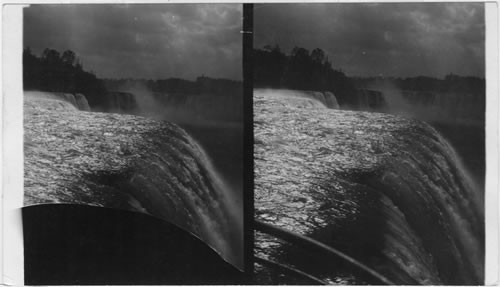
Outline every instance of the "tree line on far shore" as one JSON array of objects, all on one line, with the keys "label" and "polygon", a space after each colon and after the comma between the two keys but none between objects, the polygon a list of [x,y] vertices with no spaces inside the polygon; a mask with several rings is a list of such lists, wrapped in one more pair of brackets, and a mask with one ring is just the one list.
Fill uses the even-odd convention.
[{"label": "tree line on far shore", "polygon": [[287,54],[281,50],[279,46],[266,45],[262,48],[257,48],[253,50],[254,87],[269,88],[279,88],[303,90],[330,91],[334,93],[340,105],[356,105],[356,92],[360,89],[371,89],[392,88],[402,90],[460,93],[466,93],[484,97],[485,93],[485,78],[455,75],[451,73],[441,79],[425,76],[403,78],[391,77],[349,77],[340,70],[333,68],[331,61],[322,49],[317,48],[310,51],[304,48],[296,47]]},{"label": "tree line on far shore", "polygon": [[[485,95],[485,79],[476,77],[466,77],[450,74],[443,79],[422,76],[418,77],[404,78],[372,77],[374,78],[349,77],[340,70],[333,69],[331,61],[322,49],[316,48],[311,51],[296,46],[289,54],[284,53],[278,46],[268,46],[253,50],[254,87],[282,88],[302,90],[329,91],[334,93],[340,105],[357,103],[354,96],[358,89],[368,89],[376,87],[391,87],[403,90],[468,93],[481,96]],[[73,51],[67,50],[61,53],[52,49],[45,49],[40,56],[35,56],[29,48],[25,48],[23,52],[23,81],[25,90],[37,90],[53,92],[80,93],[84,94],[92,108],[108,109],[110,104],[108,97],[108,91],[119,91],[130,87],[139,85],[148,89],[156,94],[190,94],[233,95],[237,97],[242,95],[242,82],[223,79],[215,79],[202,76],[193,81],[174,78],[153,80],[149,79],[99,79],[94,73],[85,70],[82,63]]]},{"label": "tree line on far shore", "polygon": [[161,79],[154,80],[150,79],[100,79],[91,71],[86,71],[81,61],[73,51],[69,50],[62,52],[48,48],[44,50],[40,56],[35,55],[28,46],[23,52],[23,84],[25,90],[37,90],[50,92],[81,93],[85,95],[91,108],[101,110],[112,110],[115,97],[109,93],[116,92],[126,92],[131,88],[139,86],[148,89],[152,92],[161,96],[165,94],[173,94],[208,95],[213,96],[224,95],[242,99],[243,86],[241,81],[237,81],[225,79],[216,79],[202,76],[193,81],[175,78]]},{"label": "tree line on far shore", "polygon": [[352,82],[342,71],[333,69],[332,64],[330,60],[323,50],[317,48],[311,51],[304,48],[296,47],[289,54],[285,54],[278,46],[271,46],[267,45],[260,49],[254,49],[253,53],[254,87],[284,88],[302,90],[330,91],[334,93],[341,105],[350,103],[349,95],[355,94],[355,88]]},{"label": "tree line on far shore", "polygon": [[23,52],[23,84],[25,90],[38,90],[52,92],[81,93],[85,95],[91,107],[100,107],[105,105],[105,96],[107,91],[102,80],[98,79],[96,75],[92,72],[85,71],[81,62],[73,51],[67,50],[61,53],[53,49],[45,49],[40,56],[35,56],[29,48],[25,48]]}]

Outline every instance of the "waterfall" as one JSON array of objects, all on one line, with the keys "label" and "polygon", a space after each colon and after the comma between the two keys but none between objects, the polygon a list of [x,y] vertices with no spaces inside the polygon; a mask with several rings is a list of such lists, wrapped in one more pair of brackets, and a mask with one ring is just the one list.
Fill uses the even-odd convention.
[{"label": "waterfall", "polygon": [[[437,271],[442,282],[446,284],[481,284],[484,274],[484,233],[483,194],[474,182],[455,151],[441,136],[438,132],[426,125],[421,125],[421,127],[407,132],[401,148],[404,152],[396,154],[386,159],[385,169],[378,172],[376,176],[366,179],[367,184],[389,198],[394,205],[393,209],[401,212],[400,219],[389,218],[390,224],[401,220],[406,221],[408,227],[421,243],[423,248],[414,251],[414,257],[426,256],[432,259],[436,265]],[[399,227],[397,232],[409,234]],[[407,266],[401,267],[408,270]],[[400,242],[390,244],[402,244]],[[410,247],[415,246],[410,243]]]},{"label": "waterfall", "polygon": [[[314,196],[322,208],[320,212],[334,219],[324,227],[314,229],[309,236],[343,251],[400,284],[412,284],[416,282],[427,285],[450,284],[482,284],[484,277],[484,221],[482,192],[472,180],[454,149],[432,127],[419,122],[417,128],[399,133],[396,144],[398,148],[385,154],[380,166],[374,170],[360,171],[340,180],[336,174],[316,186],[324,188],[326,193],[323,197]],[[285,244],[272,253],[285,262],[329,282],[340,282],[349,281],[351,269],[344,267],[324,265],[319,267],[313,261],[322,261],[322,254],[311,256],[302,254],[292,245]],[[328,204],[329,197],[336,197],[338,192],[333,186],[343,185],[345,180],[349,182],[346,189],[351,195],[356,194],[356,205],[352,209],[357,215],[346,223],[337,215],[339,206]],[[259,234],[256,240],[260,252],[266,252],[263,246],[277,244]],[[363,278],[357,278],[353,284],[363,284]],[[309,218],[319,221],[318,215],[309,214]],[[300,193],[303,198],[312,190]],[[292,202],[281,202],[281,205],[296,204]],[[256,202],[257,208],[263,203]],[[294,228],[286,224],[284,228]],[[352,201],[342,203],[350,205]]]},{"label": "waterfall", "polygon": [[272,97],[278,100],[281,100],[283,104],[300,108],[313,108],[322,109],[326,108],[333,109],[339,109],[339,105],[335,96],[332,92],[326,91],[324,92],[314,91],[292,90],[280,89],[256,89],[257,92],[268,97]]},{"label": "waterfall", "polygon": [[136,114],[138,109],[137,99],[136,99],[135,95],[127,92],[110,91],[105,95],[107,103],[106,110],[108,112],[119,113],[123,113]]},{"label": "waterfall", "polygon": [[243,217],[242,206],[238,205],[233,193],[229,188],[202,147],[190,136],[183,130],[179,128],[172,136],[171,142],[159,143],[158,150],[152,153],[149,158],[142,159],[136,164],[141,168],[136,168],[124,188],[133,199],[138,209],[167,220],[184,228],[202,239],[225,259],[238,267],[243,269]]},{"label": "waterfall", "polygon": [[358,105],[351,107],[343,107],[349,109],[382,112],[414,118],[430,122],[444,122],[458,124],[473,124],[481,126],[484,125],[485,101],[484,94],[449,93],[434,91],[416,91],[400,90],[393,87],[391,88],[383,88],[372,90],[358,90],[356,97]]},{"label": "waterfall", "polygon": [[349,100],[350,104],[344,104],[341,108],[348,110],[376,111],[385,111],[387,108],[387,100],[383,93],[379,91],[367,89],[357,89],[356,92],[351,95]]},{"label": "waterfall", "polygon": [[47,101],[47,103],[55,100],[59,102],[60,106],[68,106],[70,105],[77,109],[81,111],[90,111],[90,108],[86,98],[84,95],[77,93],[78,94],[64,93],[52,92],[32,91],[28,91],[24,93],[25,97],[31,101],[36,102],[41,105],[41,101]]},{"label": "waterfall", "polygon": [[[152,193],[147,197],[134,193],[133,197],[145,211],[174,222],[205,240],[224,258],[238,267],[243,269],[243,215],[241,203],[235,196],[235,192],[229,188],[222,175],[217,169],[202,146],[190,135],[180,128],[176,138],[176,145],[163,146],[159,148],[166,154],[157,153],[156,159],[152,161],[156,163],[156,169],[161,173],[152,180],[155,186],[144,183],[152,189],[144,191]],[[173,122],[198,122],[201,111],[205,111],[204,114],[218,112],[220,117],[224,117],[223,111],[235,111],[229,107],[234,103],[217,100],[206,95],[182,95],[175,97],[171,97],[172,106],[166,105],[152,93],[146,89],[137,88],[128,92],[114,92],[110,93],[117,109],[121,112],[133,112],[146,117]],[[179,177],[179,170],[172,168],[172,164],[176,162],[182,166],[181,174],[186,179],[178,181],[181,188],[166,188],[162,191],[156,189],[162,185],[169,187],[169,183],[163,182],[158,176],[166,178]],[[141,185],[133,182],[140,177],[135,177],[130,183],[135,190]],[[164,209],[174,209],[179,214],[172,214]],[[179,156],[167,158],[167,154],[178,154]],[[215,112],[212,105],[218,108]],[[234,96],[230,98],[239,98]]]},{"label": "waterfall", "polygon": [[[207,171],[208,177],[212,184],[218,200],[212,200],[208,199],[208,206],[206,202],[196,201],[198,210],[205,210],[203,221],[204,233],[214,238],[210,241],[214,241],[224,255],[231,259],[231,262],[235,262],[238,267],[242,268],[243,256],[243,207],[235,196],[235,192],[231,191],[225,181],[215,167],[212,161],[208,156],[206,152],[192,137],[188,136],[187,138],[189,145],[195,153],[201,164]],[[222,233],[213,237],[213,229],[209,226],[218,226],[223,229]]]},{"label": "waterfall", "polygon": [[[131,115],[77,111],[78,101],[84,104],[83,97],[66,94],[43,92],[25,92],[25,142],[30,143],[25,146],[25,204],[56,203],[66,203],[125,209],[149,214],[170,222],[190,232],[206,243],[227,261],[243,270],[243,207],[205,151],[187,132],[175,124]],[[133,95],[114,93],[121,108],[134,106]],[[41,169],[50,175],[42,177],[37,176]],[[45,131],[38,128],[41,123]],[[38,140],[35,144],[33,138]]]},{"label": "waterfall", "polygon": [[[378,113],[326,109],[308,105],[308,99],[304,98],[300,101],[277,92],[257,90],[254,94],[255,115],[255,166],[256,174],[255,205],[256,219],[314,239],[341,251],[400,284],[447,284],[451,285],[484,284],[484,193],[473,179],[454,148],[433,127],[422,121]],[[259,232],[256,237],[256,251],[258,256],[291,266],[328,282],[336,283],[365,284],[367,279],[361,276],[350,266],[336,262],[328,262],[323,254],[313,254],[289,242],[279,241]]]}]

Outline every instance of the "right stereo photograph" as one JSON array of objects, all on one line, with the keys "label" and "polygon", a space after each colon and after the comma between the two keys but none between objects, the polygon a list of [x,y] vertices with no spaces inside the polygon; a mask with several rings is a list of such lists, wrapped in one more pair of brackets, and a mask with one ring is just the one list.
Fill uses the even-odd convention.
[{"label": "right stereo photograph", "polygon": [[374,4],[360,3],[254,4],[253,81],[254,129],[255,280],[257,284],[428,285],[484,285],[485,235],[484,199],[485,181],[485,11],[483,3],[449,3],[392,3]]}]

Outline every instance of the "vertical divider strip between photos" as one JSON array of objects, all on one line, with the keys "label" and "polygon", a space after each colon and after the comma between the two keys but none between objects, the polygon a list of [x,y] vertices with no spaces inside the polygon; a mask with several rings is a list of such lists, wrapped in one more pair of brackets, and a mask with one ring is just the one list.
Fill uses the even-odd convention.
[{"label": "vertical divider strip between photos", "polygon": [[248,284],[252,283],[254,268],[254,172],[254,154],[253,150],[254,144],[253,115],[253,19],[253,4],[244,3],[243,6],[243,28],[242,32],[243,56],[242,62],[243,66],[243,80],[244,138],[244,194],[244,250],[246,280]]}]

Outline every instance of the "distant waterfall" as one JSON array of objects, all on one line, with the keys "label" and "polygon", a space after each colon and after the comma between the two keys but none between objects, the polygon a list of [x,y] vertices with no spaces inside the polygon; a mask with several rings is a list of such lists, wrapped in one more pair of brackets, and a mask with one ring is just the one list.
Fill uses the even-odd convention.
[{"label": "distant waterfall", "polygon": [[255,89],[261,94],[266,95],[266,97],[272,97],[276,99],[285,100],[283,103],[284,104],[300,108],[317,108],[321,109],[325,108],[334,109],[339,109],[339,105],[335,96],[332,92],[326,91],[321,92],[319,91],[291,90],[281,89]]},{"label": "distant waterfall", "polygon": [[56,100],[58,100],[61,108],[62,108],[62,105],[66,105],[70,104],[75,108],[82,111],[90,111],[90,107],[85,96],[79,93],[74,94],[68,93],[49,92],[37,91],[25,91],[24,96],[29,99],[33,101]]},{"label": "distant waterfall", "polygon": [[136,97],[134,94],[126,92],[122,92],[110,91],[105,95],[107,102],[106,112],[122,113],[137,114],[139,108]]},{"label": "distant waterfall", "polygon": [[370,111],[382,112],[414,118],[430,122],[468,123],[483,125],[484,121],[485,107],[485,96],[478,94],[471,94],[449,93],[434,91],[413,91],[393,89],[388,89],[370,90],[360,89],[355,95],[357,105],[343,108],[348,109]]},{"label": "distant waterfall", "polygon": [[370,111],[385,111],[387,108],[387,101],[384,95],[380,91],[364,89],[358,89],[352,96],[351,94],[353,104],[347,105],[342,108],[348,109]]}]

